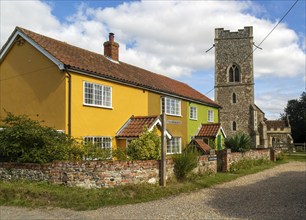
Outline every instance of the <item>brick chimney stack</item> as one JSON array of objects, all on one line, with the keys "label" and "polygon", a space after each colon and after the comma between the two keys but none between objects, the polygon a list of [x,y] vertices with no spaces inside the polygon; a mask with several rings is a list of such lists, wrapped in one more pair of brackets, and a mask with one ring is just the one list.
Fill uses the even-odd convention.
[{"label": "brick chimney stack", "polygon": [[109,33],[109,41],[107,41],[103,44],[104,46],[104,55],[109,58],[110,58],[115,61],[119,61],[119,45],[118,43],[114,41],[114,33]]}]

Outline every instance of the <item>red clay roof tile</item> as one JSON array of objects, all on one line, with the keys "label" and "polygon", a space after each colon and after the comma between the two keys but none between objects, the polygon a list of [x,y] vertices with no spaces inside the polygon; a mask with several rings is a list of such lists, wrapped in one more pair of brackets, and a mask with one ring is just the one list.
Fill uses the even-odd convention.
[{"label": "red clay roof tile", "polygon": [[139,137],[142,132],[143,132],[145,127],[150,128],[159,118],[159,116],[132,116],[118,133],[117,133],[116,137],[126,137],[124,138],[133,137]]},{"label": "red clay roof tile", "polygon": [[214,123],[212,124],[202,124],[202,125],[197,135],[195,136],[198,137],[216,137],[220,128],[221,128],[221,124],[219,123]]},{"label": "red clay roof tile", "polygon": [[16,29],[22,32],[30,38],[50,54],[72,70],[83,71],[110,79],[153,90],[169,94],[171,94],[203,103],[220,108],[219,105],[204,95],[184,83],[177,81],[165,76],[158,74],[127,64],[123,62],[115,63],[106,58],[104,55],[91,52],[45,36],[30,31],[23,28],[17,27]]},{"label": "red clay roof tile", "polygon": [[204,153],[205,154],[210,154],[211,149],[212,150],[210,146],[207,144],[201,139],[194,139],[192,140],[196,143],[197,147],[199,147]]}]

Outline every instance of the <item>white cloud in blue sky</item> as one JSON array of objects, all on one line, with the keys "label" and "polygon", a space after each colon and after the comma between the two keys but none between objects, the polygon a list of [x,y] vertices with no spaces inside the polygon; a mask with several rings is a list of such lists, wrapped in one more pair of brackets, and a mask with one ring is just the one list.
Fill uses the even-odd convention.
[{"label": "white cloud in blue sky", "polygon": [[[99,53],[103,53],[103,43],[107,38],[109,32],[114,32],[116,41],[120,42],[120,60],[159,73],[178,79],[189,84],[204,94],[214,87],[214,49],[207,53],[204,52],[214,44],[214,29],[221,27],[235,32],[245,26],[253,26],[254,40],[256,44],[260,43],[295,1],[194,1],[138,1],[134,2],[108,1],[60,1],[1,1],[1,46],[16,26],[20,26],[89,50]],[[300,1],[288,16],[262,44],[263,50],[257,50],[254,54],[255,88],[255,98],[257,105],[265,111],[268,118],[277,118],[285,106],[288,99],[297,98],[305,88],[305,1]],[[213,91],[207,95],[213,99]]]}]

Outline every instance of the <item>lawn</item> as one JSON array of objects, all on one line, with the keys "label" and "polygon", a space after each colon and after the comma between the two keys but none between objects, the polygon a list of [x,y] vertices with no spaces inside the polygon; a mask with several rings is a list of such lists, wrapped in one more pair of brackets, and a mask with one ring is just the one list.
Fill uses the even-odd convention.
[{"label": "lawn", "polygon": [[295,152],[293,153],[286,153],[285,156],[286,154],[286,159],[289,161],[297,161],[306,162],[306,152]]},{"label": "lawn", "polygon": [[[50,206],[51,207],[59,207],[77,210],[85,210],[96,209],[101,207],[117,205],[130,204],[150,201],[176,195],[180,193],[186,193],[209,187],[221,183],[233,180],[241,176],[247,175],[271,168],[285,161],[279,161],[276,163],[267,163],[247,169],[241,169],[236,173],[219,173],[208,176],[194,176],[188,181],[181,183],[174,181],[167,183],[167,187],[162,187],[155,185],[147,185],[149,184],[125,186],[113,188],[93,189],[87,189],[42,183],[23,181],[18,181],[10,182],[0,181],[0,205],[29,207],[33,208]],[[291,159],[291,156],[287,156]]]}]

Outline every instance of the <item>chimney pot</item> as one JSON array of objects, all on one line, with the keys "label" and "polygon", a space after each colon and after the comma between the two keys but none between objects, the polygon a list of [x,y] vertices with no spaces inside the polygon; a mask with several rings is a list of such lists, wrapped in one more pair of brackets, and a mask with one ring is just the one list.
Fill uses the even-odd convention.
[{"label": "chimney pot", "polygon": [[109,41],[113,43],[114,41],[114,33],[109,33]]}]

